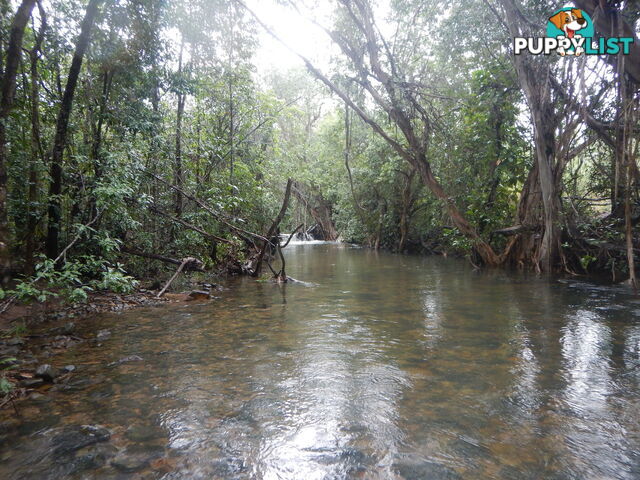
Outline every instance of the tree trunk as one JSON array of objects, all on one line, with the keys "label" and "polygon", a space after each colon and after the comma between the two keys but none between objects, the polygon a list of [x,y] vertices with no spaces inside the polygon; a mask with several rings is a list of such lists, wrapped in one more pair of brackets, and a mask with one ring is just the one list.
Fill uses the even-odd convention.
[{"label": "tree trunk", "polygon": [[55,134],[51,157],[51,162],[48,215],[49,220],[46,244],[46,251],[49,258],[56,258],[58,254],[61,223],[61,198],[62,189],[63,159],[64,153],[67,143],[68,126],[75,92],[85,52],[90,42],[91,31],[102,0],[90,0],[84,17],[75,50],[57,118]]},{"label": "tree trunk", "polygon": [[3,283],[11,267],[10,237],[7,206],[7,171],[8,151],[7,147],[6,130],[9,117],[14,102],[17,71],[20,62],[24,31],[32,10],[35,4],[35,0],[23,0],[14,17],[11,27],[0,93],[0,279]]},{"label": "tree trunk", "polygon": [[322,231],[323,239],[327,241],[336,241],[339,236],[332,218],[332,204],[324,198],[320,192],[315,193],[314,188],[295,182],[293,185],[293,191],[295,195],[305,206],[308,212],[319,226]]},{"label": "tree trunk", "polygon": [[[559,223],[560,201],[560,191],[562,168],[557,164],[555,130],[560,125],[555,114],[551,93],[550,71],[548,63],[525,55],[514,55],[514,64],[519,83],[524,93],[533,120],[537,175],[541,193],[544,212],[543,221],[544,231],[534,263],[544,271],[551,271],[555,266],[560,254],[560,235],[561,231]],[[508,22],[511,35],[515,37],[523,35],[520,24],[521,15],[512,0],[501,0],[505,12],[513,21]]]},{"label": "tree trunk", "polygon": [[506,263],[516,267],[522,268],[532,266],[539,254],[540,220],[543,214],[542,198],[540,188],[538,176],[538,165],[534,162],[533,166],[530,170],[520,196],[517,214],[517,221],[521,229],[510,241],[504,255]]},{"label": "tree trunk", "polygon": [[[264,256],[272,241],[272,239],[279,231],[279,226],[284,217],[288,208],[293,183],[292,179],[288,179],[285,191],[283,202],[280,210],[277,216],[274,220],[265,237],[263,244],[254,261],[250,262],[248,270],[251,276],[258,276],[261,271],[262,263]],[[279,237],[276,242],[279,246]]]},{"label": "tree trunk", "polygon": [[461,233],[472,241],[477,252],[487,266],[498,266],[501,262],[500,257],[496,254],[488,243],[482,239],[457,208],[452,198],[445,193],[442,187],[433,174],[429,163],[424,158],[424,154],[420,154],[419,161],[415,164],[423,182],[438,199],[442,201],[451,220]]},{"label": "tree trunk", "polygon": [[555,142],[552,117],[553,113],[551,104],[547,103],[541,108],[536,105],[530,107],[533,111],[535,133],[536,157],[541,192],[544,209],[544,232],[538,259],[541,269],[548,272],[552,270],[558,260],[560,249],[560,228],[559,223],[560,193],[556,188],[557,183],[554,175],[555,153]]},{"label": "tree trunk", "polygon": [[[174,179],[174,186],[181,188],[183,183],[182,160],[182,150],[181,146],[182,140],[182,121],[185,103],[185,95],[182,90],[183,86],[181,83],[177,96],[177,108],[176,127],[175,150]],[[177,217],[181,216],[183,208],[183,202],[182,195],[179,190],[175,190],[175,213]],[[182,84],[182,68],[184,41],[182,39],[180,50],[178,70],[178,76]]]},{"label": "tree trunk", "polygon": [[103,74],[102,81],[102,90],[99,103],[96,122],[93,126],[91,152],[91,159],[94,165],[95,183],[99,182],[104,172],[104,167],[101,155],[101,151],[103,132],[103,126],[109,99],[114,72],[107,69]]},{"label": "tree trunk", "polygon": [[38,220],[35,206],[38,199],[38,177],[37,166],[39,162],[44,160],[44,152],[42,147],[41,138],[39,103],[39,86],[38,59],[47,26],[43,9],[40,7],[41,25],[36,37],[34,46],[29,53],[31,82],[30,94],[31,110],[31,156],[29,168],[29,175],[27,221],[25,255],[25,273],[29,275],[34,272],[34,256],[36,241],[36,231]]},{"label": "tree trunk", "polygon": [[398,244],[398,252],[402,253],[404,249],[408,236],[410,219],[412,211],[413,197],[413,181],[416,171],[415,169],[411,169],[410,173],[402,172],[404,179],[401,195],[401,206],[399,226],[400,238]]}]

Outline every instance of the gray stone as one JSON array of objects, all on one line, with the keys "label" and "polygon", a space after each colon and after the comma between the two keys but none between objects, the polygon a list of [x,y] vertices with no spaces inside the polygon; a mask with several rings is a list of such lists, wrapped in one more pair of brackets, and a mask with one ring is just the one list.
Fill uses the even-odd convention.
[{"label": "gray stone", "polygon": [[61,329],[61,333],[69,335],[69,334],[73,333],[76,327],[76,324],[73,322],[67,322]]},{"label": "gray stone", "polygon": [[41,364],[36,370],[35,375],[40,378],[47,382],[51,382],[61,374],[57,368],[53,367],[49,364]]},{"label": "gray stone", "polygon": [[126,431],[125,436],[129,439],[135,442],[146,442],[162,436],[162,432],[158,429],[152,426],[136,424],[129,426]]},{"label": "gray stone", "polygon": [[28,388],[34,388],[43,385],[45,382],[45,380],[41,378],[33,378],[31,379],[25,379],[20,381],[19,384],[21,387]]},{"label": "gray stone", "polygon": [[74,372],[76,370],[76,366],[74,365],[66,365],[68,366],[65,366],[61,369],[65,372],[68,373]]},{"label": "gray stone", "polygon": [[50,396],[41,394],[42,393],[34,392],[30,394],[28,398],[33,401],[39,404],[47,403],[53,400]]}]

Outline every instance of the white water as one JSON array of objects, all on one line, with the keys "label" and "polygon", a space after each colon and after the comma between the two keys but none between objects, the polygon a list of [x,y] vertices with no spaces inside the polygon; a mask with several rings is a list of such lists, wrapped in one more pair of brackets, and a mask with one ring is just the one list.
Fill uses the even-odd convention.
[{"label": "white water", "polygon": [[[322,240],[315,240],[307,233],[304,232],[300,234],[297,234],[290,240],[289,245],[312,245],[316,244],[337,243],[335,242],[329,242]],[[281,242],[284,246],[291,237],[291,234],[280,234]]]}]

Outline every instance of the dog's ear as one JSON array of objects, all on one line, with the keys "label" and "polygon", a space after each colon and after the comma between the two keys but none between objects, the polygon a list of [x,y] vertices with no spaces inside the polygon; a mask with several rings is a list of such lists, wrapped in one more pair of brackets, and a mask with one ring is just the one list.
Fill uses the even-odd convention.
[{"label": "dog's ear", "polygon": [[555,25],[559,30],[562,30],[562,26],[564,25],[565,13],[566,12],[562,11],[554,15],[549,18],[549,21]]},{"label": "dog's ear", "polygon": [[571,9],[572,13],[578,18],[583,18],[583,15],[582,10],[578,9]]}]

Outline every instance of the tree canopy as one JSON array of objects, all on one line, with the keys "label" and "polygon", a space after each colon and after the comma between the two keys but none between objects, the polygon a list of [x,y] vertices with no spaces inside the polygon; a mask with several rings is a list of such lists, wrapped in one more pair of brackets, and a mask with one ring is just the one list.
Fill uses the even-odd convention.
[{"label": "tree canopy", "polygon": [[[638,154],[639,48],[640,2],[609,3],[577,0],[574,5],[593,17],[597,38],[616,32],[635,38],[629,55],[572,56],[512,54],[513,37],[544,37],[548,17],[562,5],[550,1],[480,0],[446,2],[435,0],[332,0],[328,17],[303,1],[285,0],[278,2],[314,25],[336,48],[330,65],[317,65],[301,54],[299,67],[267,71],[258,68],[261,41],[279,32],[242,0],[200,0],[176,2],[157,0],[53,0],[49,2],[2,2],[0,122],[0,260],[5,288],[15,288],[16,279],[57,279],[81,297],[89,279],[112,280],[113,286],[156,274],[163,265],[149,259],[198,257],[206,268],[241,273],[267,242],[267,233],[290,232],[298,226],[325,238],[398,251],[463,255],[476,264],[574,273],[609,272],[614,280],[635,279],[634,257],[640,247],[636,227],[640,218]],[[272,229],[288,184],[291,195],[281,223]]]}]

